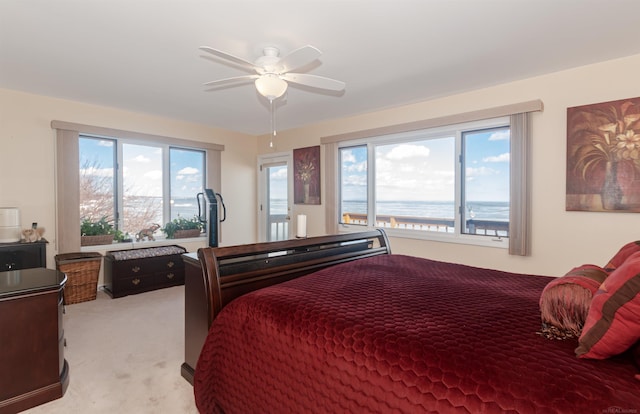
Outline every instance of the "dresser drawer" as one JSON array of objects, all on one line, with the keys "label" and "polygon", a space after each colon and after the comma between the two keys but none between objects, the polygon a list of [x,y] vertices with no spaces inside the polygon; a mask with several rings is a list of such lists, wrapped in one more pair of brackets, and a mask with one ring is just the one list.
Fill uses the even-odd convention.
[{"label": "dresser drawer", "polygon": [[156,279],[159,284],[170,284],[168,285],[177,284],[184,284],[184,268],[181,269],[176,269],[172,271],[161,272],[156,275]]},{"label": "dresser drawer", "polygon": [[129,292],[142,291],[156,284],[154,280],[153,275],[136,275],[138,276],[125,277],[121,277],[114,279],[113,286],[113,292]]},{"label": "dresser drawer", "polygon": [[139,259],[119,261],[114,262],[112,271],[119,275],[128,276],[150,274],[184,267],[180,255],[173,255],[169,256],[158,257]]}]

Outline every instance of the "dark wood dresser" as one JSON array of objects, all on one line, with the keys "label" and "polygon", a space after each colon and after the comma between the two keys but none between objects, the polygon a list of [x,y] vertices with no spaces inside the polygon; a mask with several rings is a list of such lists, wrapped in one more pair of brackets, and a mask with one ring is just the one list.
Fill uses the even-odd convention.
[{"label": "dark wood dresser", "polygon": [[46,267],[46,241],[42,241],[30,243],[0,243],[0,271],[5,271],[41,267]]},{"label": "dark wood dresser", "polygon": [[63,396],[69,383],[69,370],[64,355],[63,303],[63,289],[67,279],[65,274],[54,270],[43,268],[34,268],[4,272],[0,272],[0,368],[0,414],[16,413]]},{"label": "dark wood dresser", "polygon": [[180,246],[172,246],[166,246],[116,251],[108,251],[104,258],[104,276],[105,290],[111,297],[115,298],[162,288],[180,285],[184,283],[184,266],[182,255],[187,250]]}]

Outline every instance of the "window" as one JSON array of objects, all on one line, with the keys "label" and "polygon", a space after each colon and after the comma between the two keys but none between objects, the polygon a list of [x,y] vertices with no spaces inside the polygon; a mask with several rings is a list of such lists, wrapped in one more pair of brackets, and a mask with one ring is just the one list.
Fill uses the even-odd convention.
[{"label": "window", "polygon": [[179,217],[188,218],[195,217],[198,213],[198,206],[195,197],[196,194],[204,191],[205,184],[205,155],[204,151],[171,147],[169,151],[170,165],[170,216],[172,220]]},{"label": "window", "polygon": [[79,164],[80,168],[79,174],[80,180],[79,186],[80,206],[80,218],[92,221],[98,221],[104,217],[111,222],[116,216],[116,176],[115,172],[116,158],[116,141],[111,139],[103,139],[81,138],[79,142],[80,160]]},{"label": "window", "polygon": [[463,155],[462,160],[463,185],[462,200],[462,222],[467,224],[461,227],[462,233],[503,236],[508,236],[510,183],[510,128],[506,126],[501,128],[462,132]]},{"label": "window", "polygon": [[[183,176],[194,171],[179,168],[179,162],[173,170],[169,171],[170,160],[173,153],[170,149],[181,150],[192,150],[204,159],[201,170],[204,175],[202,181],[208,188],[221,189],[221,156],[224,146],[210,142],[171,137],[54,120],[50,124],[56,131],[55,174],[57,246],[59,252],[73,252],[81,250],[81,210],[78,206],[88,201],[80,196],[82,167],[81,166],[81,139],[93,139],[93,150],[84,150],[86,160],[101,152],[101,145],[111,142],[111,160],[108,167],[113,173],[112,189],[114,206],[111,214],[117,214],[122,205],[120,194],[123,193],[121,171],[116,168],[118,164],[122,165],[122,150],[118,145],[126,143],[163,148],[163,185],[162,216],[164,221],[171,217],[171,212],[176,213],[176,209],[171,209],[171,203],[166,194],[176,195],[177,188],[170,182],[172,174],[177,179],[182,169]],[[194,206],[192,211],[197,211]]]},{"label": "window", "polygon": [[508,246],[501,241],[509,236],[510,186],[510,133],[509,118],[502,117],[493,119],[349,141],[340,142],[338,150],[339,174],[339,221],[344,228],[362,229],[362,226],[385,228],[390,235]]},{"label": "window", "polygon": [[82,134],[79,138],[80,192],[80,220],[88,219],[94,221],[104,218],[113,223],[124,239],[133,238],[140,230],[148,228],[155,223],[161,226],[175,218],[191,218],[198,214],[196,194],[203,191],[204,185],[206,151],[174,147],[164,144],[133,143],[126,139],[95,137]]},{"label": "window", "polygon": [[339,153],[341,170],[341,194],[340,213],[344,223],[350,223],[364,225],[368,224],[368,192],[367,169],[367,146],[352,147],[342,148]]}]

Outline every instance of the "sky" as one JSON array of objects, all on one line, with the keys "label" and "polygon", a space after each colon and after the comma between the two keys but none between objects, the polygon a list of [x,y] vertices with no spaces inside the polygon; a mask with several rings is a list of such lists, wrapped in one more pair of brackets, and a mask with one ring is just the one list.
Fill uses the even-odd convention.
[{"label": "sky", "polygon": [[[455,137],[445,137],[436,139],[423,140],[400,144],[381,145],[376,148],[376,198],[381,201],[453,201],[455,196],[454,192],[455,176]],[[465,161],[466,183],[465,183],[467,201],[509,201],[509,133],[508,129],[475,132],[467,135]],[[341,154],[342,158],[343,200],[366,200],[367,166],[365,147],[354,147],[350,149],[343,149]],[[270,168],[272,199],[286,199],[286,183],[287,171],[286,167]]]},{"label": "sky", "polygon": [[[123,184],[127,192],[132,195],[161,197],[162,193],[163,174],[162,169],[162,148],[139,145],[123,144]],[[173,198],[188,197],[193,197],[194,201],[197,193],[202,191],[204,168],[204,155],[202,151],[185,150],[173,148],[171,152],[170,163],[171,190]],[[83,159],[89,160],[92,167],[92,173],[99,175],[110,175],[114,166],[113,155],[115,141],[106,139],[80,139],[81,169],[83,165]]]},{"label": "sky", "polygon": [[[434,139],[416,141],[399,144],[377,145],[375,153],[375,189],[376,199],[380,201],[453,201],[455,184],[455,138],[451,136]],[[509,201],[509,137],[508,130],[498,131],[479,132],[467,135],[465,160],[466,182],[465,186],[467,201]],[[366,200],[366,151],[363,146],[342,150],[343,200]]]}]

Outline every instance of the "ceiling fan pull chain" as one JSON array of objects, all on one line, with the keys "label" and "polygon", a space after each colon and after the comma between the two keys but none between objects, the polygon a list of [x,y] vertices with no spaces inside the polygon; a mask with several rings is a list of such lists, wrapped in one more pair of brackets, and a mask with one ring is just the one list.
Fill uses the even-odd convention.
[{"label": "ceiling fan pull chain", "polygon": [[273,141],[276,136],[275,112],[274,109],[273,102],[273,98],[269,100],[270,104],[270,119],[271,127],[270,148],[273,148]]}]

